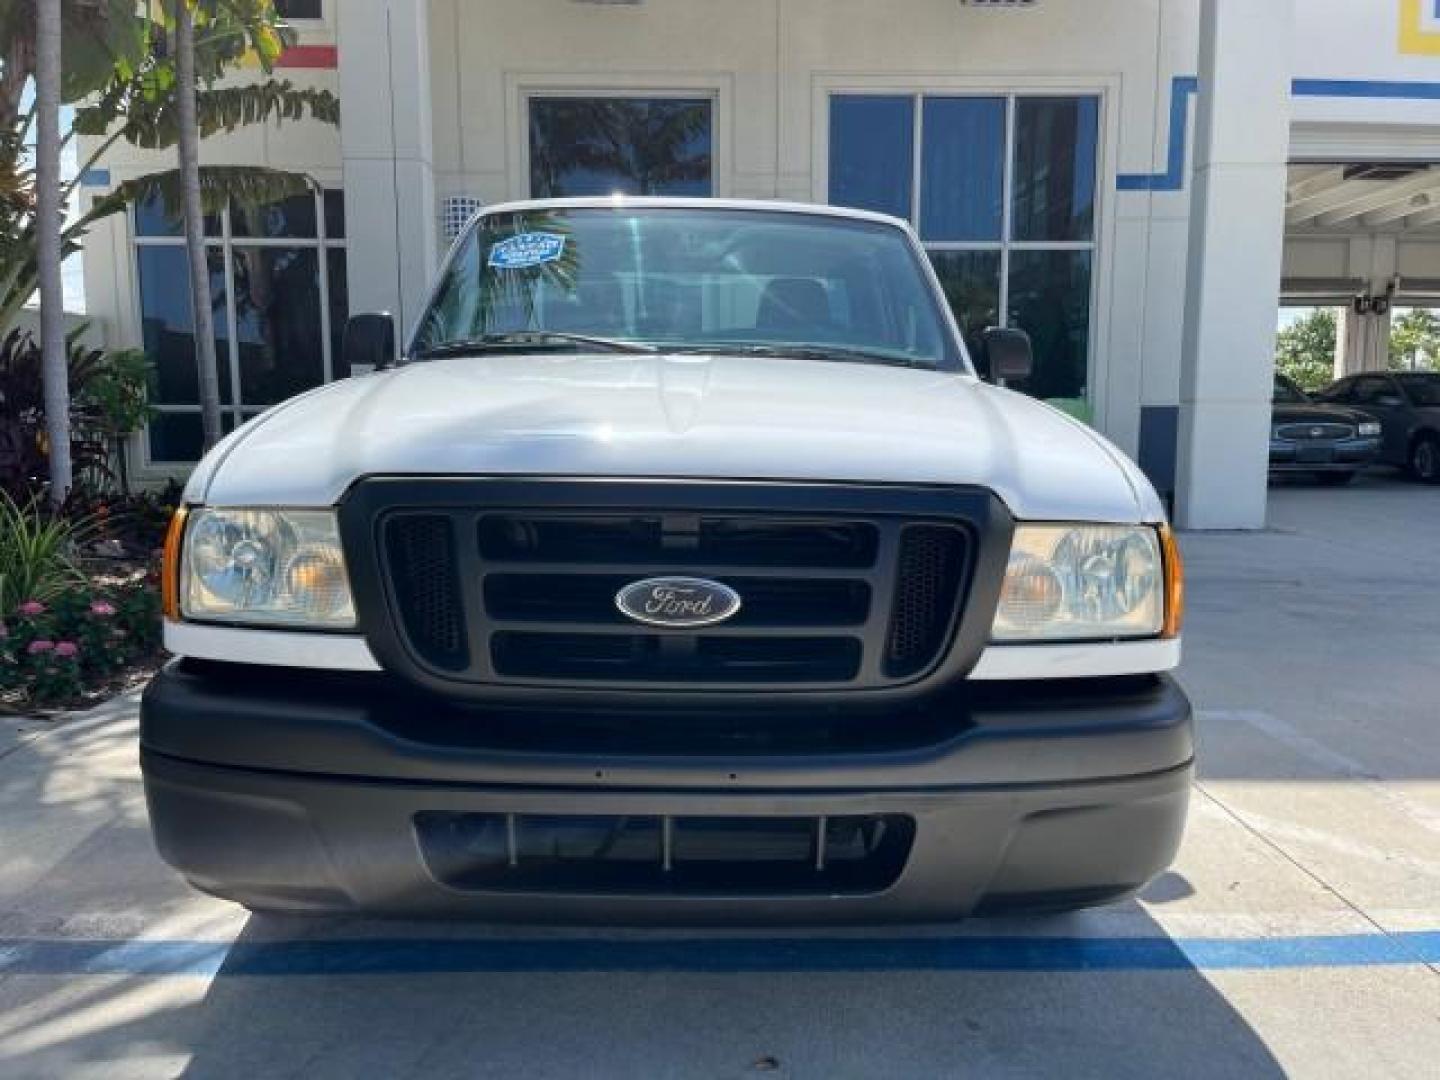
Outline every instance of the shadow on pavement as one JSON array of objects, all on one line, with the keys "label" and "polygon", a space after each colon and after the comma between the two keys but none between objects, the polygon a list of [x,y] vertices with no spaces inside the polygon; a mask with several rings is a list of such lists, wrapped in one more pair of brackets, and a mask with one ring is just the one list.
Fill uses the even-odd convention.
[{"label": "shadow on pavement", "polygon": [[[139,1022],[130,1039],[177,1039],[191,1060],[184,1075],[247,1077],[293,1071],[323,1075],[742,1076],[754,1071],[811,1076],[1065,1075],[1118,1077],[1190,1074],[1280,1076],[1282,1070],[1250,1027],[1134,904],[1148,941],[1161,943],[1160,970],[965,970],[966,934],[951,931],[810,937],[745,934],[580,936],[553,931],[363,923],[344,926],[252,918],[201,1002]],[[255,974],[258,948],[285,971],[285,950],[321,945],[298,970],[324,968],[327,943],[332,956],[372,964],[374,974]],[[1012,957],[1024,967],[1051,932],[1066,933],[1066,920],[1011,922],[1024,929]]]}]

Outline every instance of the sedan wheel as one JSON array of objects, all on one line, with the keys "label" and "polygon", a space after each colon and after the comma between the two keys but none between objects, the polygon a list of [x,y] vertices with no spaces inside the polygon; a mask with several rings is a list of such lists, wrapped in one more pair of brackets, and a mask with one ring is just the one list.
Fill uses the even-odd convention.
[{"label": "sedan wheel", "polygon": [[1409,465],[1411,473],[1419,480],[1433,484],[1440,483],[1440,439],[1433,435],[1427,434],[1416,441],[1411,451]]}]

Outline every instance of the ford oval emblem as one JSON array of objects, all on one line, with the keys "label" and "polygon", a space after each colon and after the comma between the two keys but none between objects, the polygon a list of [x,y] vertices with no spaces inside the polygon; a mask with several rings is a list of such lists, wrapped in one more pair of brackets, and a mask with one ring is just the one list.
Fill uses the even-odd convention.
[{"label": "ford oval emblem", "polygon": [[618,609],[629,618],[637,622],[660,627],[681,628],[701,627],[720,623],[734,616],[741,609],[741,597],[734,589],[715,581],[690,577],[656,577],[633,582],[625,586],[616,594],[615,601]]}]

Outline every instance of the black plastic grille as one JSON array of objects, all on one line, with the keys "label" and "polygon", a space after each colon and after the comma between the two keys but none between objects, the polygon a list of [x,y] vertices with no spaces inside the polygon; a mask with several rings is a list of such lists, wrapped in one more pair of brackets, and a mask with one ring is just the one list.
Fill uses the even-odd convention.
[{"label": "black plastic grille", "polygon": [[1323,422],[1309,423],[1299,422],[1278,426],[1275,433],[1279,438],[1290,441],[1334,441],[1355,438],[1357,429],[1352,425],[1333,422]]},{"label": "black plastic grille", "polygon": [[423,812],[415,816],[415,830],[430,874],[446,885],[463,890],[557,893],[776,895],[804,893],[852,894],[879,891],[892,885],[902,871],[913,843],[914,821],[906,815],[852,815],[821,817],[706,817],[646,815],[553,815]]},{"label": "black plastic grille", "polygon": [[427,662],[443,669],[455,671],[465,668],[469,662],[462,596],[459,586],[453,525],[449,516],[438,514],[405,514],[392,517],[385,525],[385,545],[398,612],[411,644]]},{"label": "black plastic grille", "polygon": [[[545,688],[576,700],[588,690],[619,695],[678,690],[734,696],[737,692],[875,690],[917,684],[937,670],[949,651],[969,587],[977,532],[986,520],[973,495],[824,486],[804,487],[616,481],[408,482],[397,478],[366,481],[342,512],[357,567],[375,567],[373,586],[361,582],[362,617],[385,619],[369,636],[383,664],[436,690],[517,700]],[[658,627],[619,610],[617,595],[642,579],[670,576],[704,577],[739,594],[739,610],[719,623]],[[380,559],[365,558],[362,528],[379,541]],[[928,509],[906,514],[914,501]]]},{"label": "black plastic grille", "polygon": [[965,533],[951,525],[910,525],[903,531],[898,562],[896,592],[886,647],[886,673],[894,677],[910,676],[927,667],[944,644],[954,620],[959,587],[964,575],[967,543]]}]

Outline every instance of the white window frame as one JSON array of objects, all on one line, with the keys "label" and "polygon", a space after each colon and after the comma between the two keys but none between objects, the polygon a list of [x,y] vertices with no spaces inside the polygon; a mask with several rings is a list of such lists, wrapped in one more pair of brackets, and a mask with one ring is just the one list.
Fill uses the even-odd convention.
[{"label": "white window frame", "polygon": [[[830,98],[843,95],[909,97],[914,99],[910,222],[919,233],[922,112],[924,97],[1005,98],[1006,102],[1001,241],[922,241],[924,248],[936,251],[999,251],[1001,255],[998,309],[1002,327],[1008,323],[1010,252],[1030,250],[1047,251],[1082,250],[1091,252],[1086,389],[1086,398],[1098,427],[1106,428],[1111,395],[1106,384],[1111,329],[1108,305],[1101,304],[1101,297],[1108,295],[1113,273],[1110,256],[1114,213],[1114,181],[1118,134],[1112,106],[1119,96],[1119,77],[1078,80],[1068,76],[1029,76],[1001,77],[930,75],[899,77],[892,75],[817,75],[812,81],[812,196],[816,202],[829,202]],[[1015,100],[1028,97],[1092,97],[1098,101],[1094,218],[1090,241],[1016,241],[1011,239]]]},{"label": "white window frame", "polygon": [[[240,347],[234,284],[234,249],[264,247],[289,249],[305,248],[317,251],[323,383],[334,381],[335,359],[332,353],[328,251],[346,249],[345,237],[331,238],[326,231],[324,192],[341,188],[323,188],[315,192],[316,236],[275,238],[235,236],[232,231],[231,211],[228,206],[220,213],[221,232],[205,236],[205,251],[221,250],[226,281],[226,322],[228,355],[220,358],[222,376],[230,380],[232,403],[221,405],[221,412],[237,427],[246,421],[245,413],[258,414],[271,406],[246,404],[241,400]],[[137,329],[137,348],[143,348],[143,304],[139,263],[140,248],[165,247],[185,249],[185,236],[143,236],[137,227],[135,206],[125,212],[129,230],[129,267],[132,277],[131,295],[133,324]],[[194,463],[151,458],[149,423],[137,433],[140,477],[168,475],[191,468]],[[157,414],[200,415],[200,405],[154,404],[149,407]],[[188,278],[179,284],[189,294]]]}]

